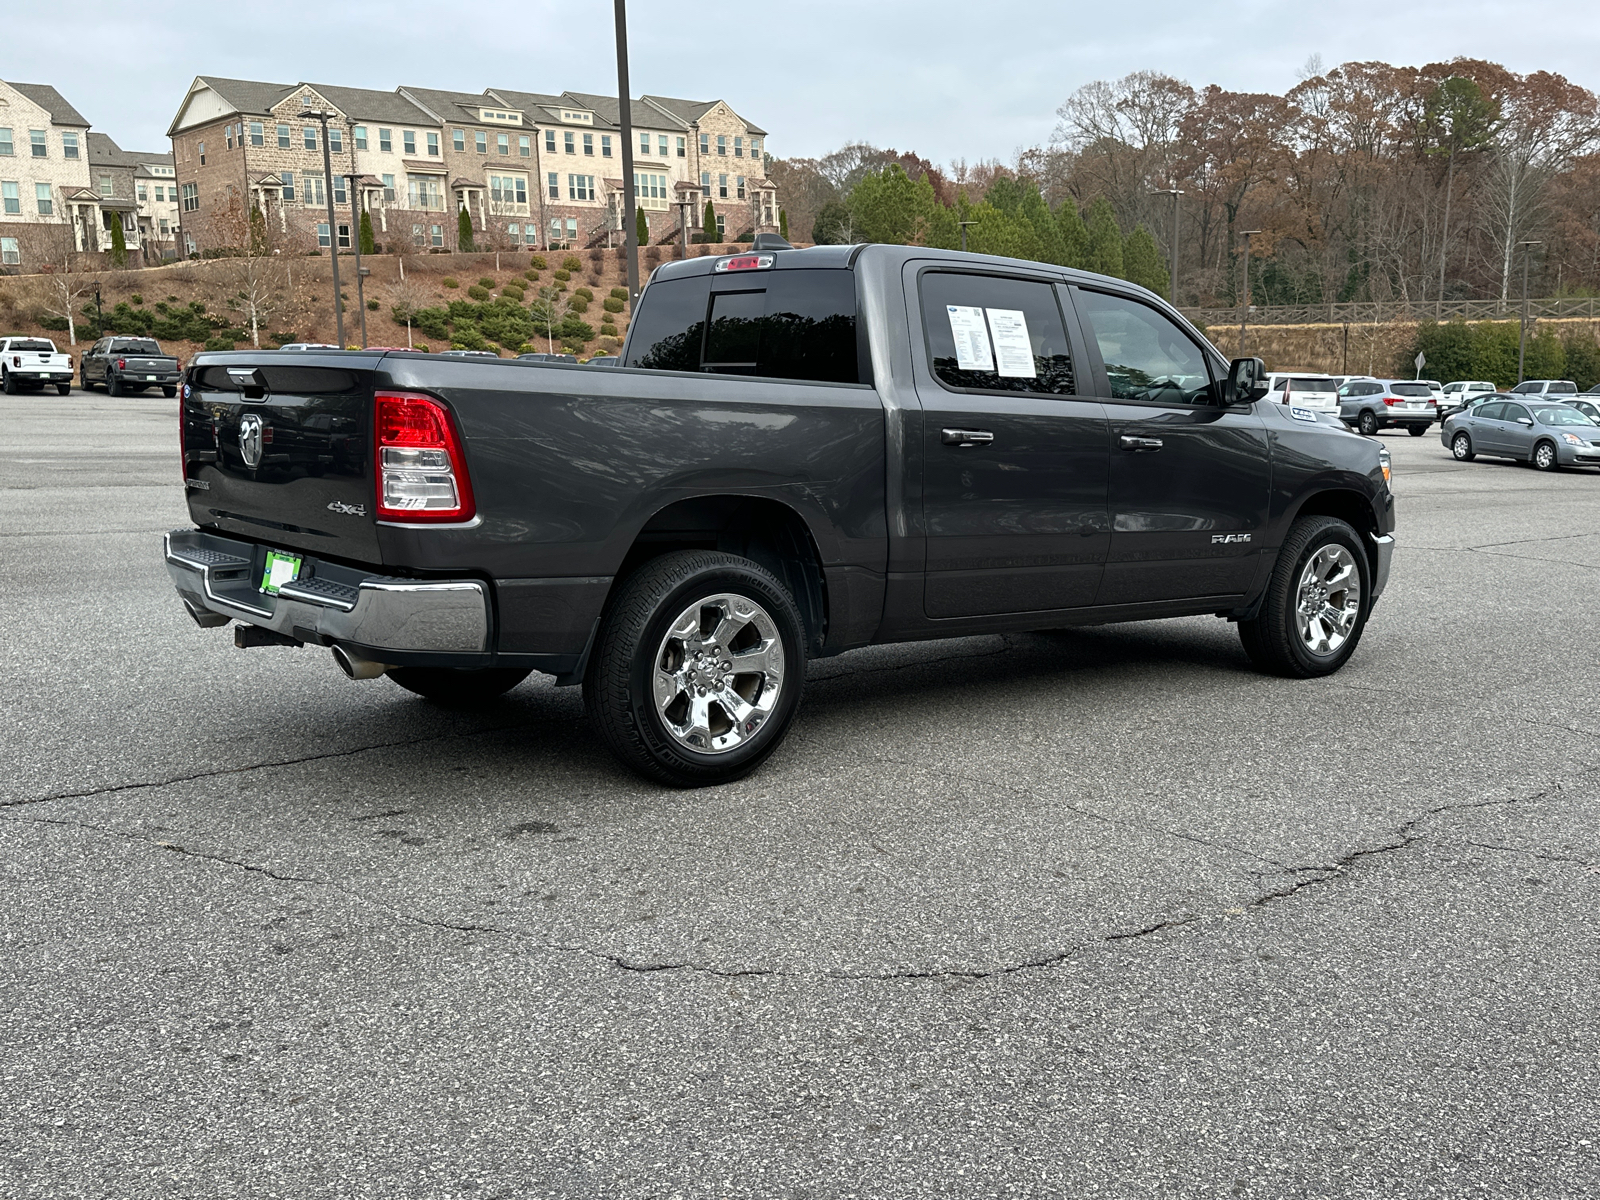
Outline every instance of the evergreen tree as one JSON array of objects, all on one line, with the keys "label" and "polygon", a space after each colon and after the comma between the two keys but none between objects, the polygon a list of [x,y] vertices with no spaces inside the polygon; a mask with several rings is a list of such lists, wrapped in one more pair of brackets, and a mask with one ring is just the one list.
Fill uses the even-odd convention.
[{"label": "evergreen tree", "polygon": [[363,254],[376,254],[376,245],[369,213],[363,209],[360,216],[359,229],[360,248]]},{"label": "evergreen tree", "polygon": [[1087,225],[1089,244],[1087,270],[1118,278],[1125,278],[1123,242],[1112,207],[1104,196],[1096,199],[1090,207]]},{"label": "evergreen tree", "polygon": [[1019,213],[1024,199],[1024,189],[1012,176],[1000,175],[994,179],[984,197],[984,202],[1008,216],[1016,217]]},{"label": "evergreen tree", "polygon": [[650,244],[650,233],[648,220],[644,210],[636,208],[636,244],[640,246],[646,246]]},{"label": "evergreen tree", "polygon": [[111,259],[113,266],[120,268],[125,266],[127,261],[127,249],[120,214],[113,214],[111,226]]},{"label": "evergreen tree", "polygon": [[1038,261],[1040,252],[1039,241],[1030,223],[1020,217],[1007,214],[986,201],[971,209],[965,218],[976,222],[968,231],[968,247],[972,252]]},{"label": "evergreen tree", "polygon": [[1066,266],[1066,247],[1056,222],[1035,185],[1030,183],[1023,188],[1017,216],[1031,227],[1039,245],[1038,261]]},{"label": "evergreen tree", "polygon": [[819,211],[812,232],[812,241],[817,244],[843,244],[847,236],[846,229],[853,226],[851,215],[847,207],[839,201],[827,201]]},{"label": "evergreen tree", "polygon": [[[860,239],[869,242],[902,245],[912,244],[917,238],[921,221],[918,188],[898,163],[891,163],[881,171],[866,174],[849,193],[846,204]],[[931,184],[927,189],[927,198],[931,199]]]},{"label": "evergreen tree", "polygon": [[786,210],[779,208],[779,230],[780,236],[787,240],[789,236],[788,220]]},{"label": "evergreen tree", "polygon": [[458,211],[458,250],[466,252],[471,252],[475,250],[472,221],[470,213],[465,207]]},{"label": "evergreen tree", "polygon": [[1124,277],[1130,281],[1165,297],[1170,288],[1170,274],[1153,237],[1141,223],[1128,237],[1124,245]]},{"label": "evergreen tree", "polygon": [[253,205],[249,216],[249,253],[254,256],[265,255],[268,251],[267,229],[264,215],[259,206]]},{"label": "evergreen tree", "polygon": [[712,202],[708,199],[705,205],[702,221],[703,229],[703,241],[709,243],[716,242],[717,236],[716,213]]},{"label": "evergreen tree", "polygon": [[1089,259],[1089,234],[1075,201],[1069,196],[1061,205],[1056,215],[1056,222],[1061,238],[1063,250],[1062,265],[1079,269],[1086,269]]}]

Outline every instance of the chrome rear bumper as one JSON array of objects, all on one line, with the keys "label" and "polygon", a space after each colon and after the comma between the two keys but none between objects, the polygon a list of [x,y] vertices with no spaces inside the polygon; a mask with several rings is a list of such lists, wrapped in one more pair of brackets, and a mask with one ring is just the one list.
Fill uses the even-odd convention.
[{"label": "chrome rear bumper", "polygon": [[266,548],[232,538],[189,529],[172,531],[165,536],[164,553],[169,573],[182,599],[198,621],[209,613],[269,629],[288,637],[324,645],[345,644],[374,650],[461,655],[483,654],[489,650],[490,608],[487,585],[478,579],[412,580],[371,574],[304,556],[299,578],[282,586],[275,597],[258,589]]}]

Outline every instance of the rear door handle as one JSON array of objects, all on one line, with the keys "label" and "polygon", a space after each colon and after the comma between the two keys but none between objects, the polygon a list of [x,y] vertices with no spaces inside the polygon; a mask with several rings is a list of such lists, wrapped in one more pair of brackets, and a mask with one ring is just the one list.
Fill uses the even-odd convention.
[{"label": "rear door handle", "polygon": [[991,431],[979,430],[944,428],[942,432],[941,440],[943,444],[965,446],[988,444],[994,442],[994,435]]},{"label": "rear door handle", "polygon": [[1163,448],[1164,442],[1158,438],[1129,435],[1120,435],[1119,442],[1122,449],[1135,452],[1155,452]]}]

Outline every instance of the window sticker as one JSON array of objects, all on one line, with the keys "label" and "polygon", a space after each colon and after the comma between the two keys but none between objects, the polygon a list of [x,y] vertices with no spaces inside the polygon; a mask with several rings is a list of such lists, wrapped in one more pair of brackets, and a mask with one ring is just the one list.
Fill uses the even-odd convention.
[{"label": "window sticker", "polygon": [[1036,378],[1035,361],[1024,311],[992,308],[986,311],[1000,376],[1012,378]]},{"label": "window sticker", "polygon": [[946,305],[957,356],[957,369],[988,372],[994,370],[988,330],[982,308],[951,305]]}]

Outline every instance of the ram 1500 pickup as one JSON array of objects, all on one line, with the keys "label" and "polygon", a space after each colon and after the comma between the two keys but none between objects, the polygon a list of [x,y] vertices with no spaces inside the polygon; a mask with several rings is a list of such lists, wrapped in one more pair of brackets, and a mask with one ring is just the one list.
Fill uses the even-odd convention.
[{"label": "ram 1500 pickup", "polygon": [[1264,671],[1305,678],[1337,671],[1353,653],[1390,570],[1394,516],[1387,451],[1309,410],[1267,401],[1260,359],[1225,360],[1170,305],[1126,282],[1025,261],[887,245],[795,249],[759,244],[746,254],[664,263],[640,296],[618,368],[349,352],[199,354],[185,372],[181,408],[183,470],[193,525],[166,536],[165,560],[187,611],[204,627],[238,622],[236,644],[324,645],[352,678],[378,678],[446,703],[501,694],[536,669],[584,686],[589,717],[606,745],[639,773],[675,785],[737,779],[772,753],[796,714],[808,660],[875,643],[1205,614],[1236,622],[1247,654]]}]

